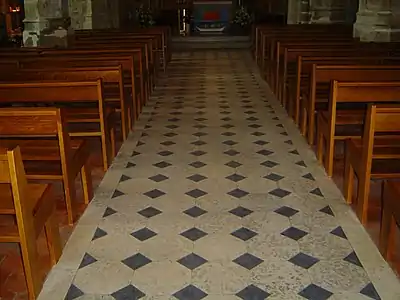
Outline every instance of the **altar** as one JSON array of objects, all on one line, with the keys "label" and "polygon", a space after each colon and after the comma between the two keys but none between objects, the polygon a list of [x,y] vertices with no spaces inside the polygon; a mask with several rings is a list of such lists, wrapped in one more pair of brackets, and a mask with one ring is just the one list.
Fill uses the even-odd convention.
[{"label": "altar", "polygon": [[231,19],[232,5],[232,1],[225,1],[205,0],[200,1],[193,1],[193,28],[195,32],[199,32],[201,34],[222,34],[228,27]]}]

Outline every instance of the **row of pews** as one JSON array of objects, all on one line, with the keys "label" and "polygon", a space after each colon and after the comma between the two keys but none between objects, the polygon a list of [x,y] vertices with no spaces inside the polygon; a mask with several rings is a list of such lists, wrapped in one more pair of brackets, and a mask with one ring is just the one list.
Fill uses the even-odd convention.
[{"label": "row of pews", "polygon": [[[396,222],[400,225],[400,185],[394,181],[400,177],[400,44],[395,42],[388,43],[362,42],[353,37],[353,27],[348,25],[331,25],[308,24],[280,26],[262,25],[256,27],[253,33],[254,37],[253,54],[262,75],[277,98],[298,127],[300,131],[311,147],[315,149],[318,160],[324,166],[328,176],[334,176],[334,160],[342,148],[344,153],[344,196],[348,204],[352,204],[362,224],[367,225],[370,202],[371,180],[380,180],[384,183],[381,202],[383,203],[380,237],[380,249],[385,258],[393,253],[393,235]],[[357,188],[353,183],[357,177]]]},{"label": "row of pews", "polygon": [[4,215],[12,216],[15,221],[10,227],[0,230],[0,242],[15,242],[20,244],[29,299],[36,299],[42,285],[36,240],[44,228],[52,264],[56,263],[62,252],[58,225],[55,215],[55,202],[52,181],[62,181],[68,223],[73,226],[77,215],[77,192],[76,181],[80,178],[85,206],[89,203],[93,195],[90,139],[97,139],[101,146],[102,166],[105,172],[116,154],[117,137],[124,141],[135,127],[135,122],[149,99],[161,72],[165,72],[167,64],[171,60],[170,43],[170,30],[167,26],[128,31],[110,30],[77,30],[69,43],[70,47],[61,49],[43,48],[0,49],[0,217]]}]

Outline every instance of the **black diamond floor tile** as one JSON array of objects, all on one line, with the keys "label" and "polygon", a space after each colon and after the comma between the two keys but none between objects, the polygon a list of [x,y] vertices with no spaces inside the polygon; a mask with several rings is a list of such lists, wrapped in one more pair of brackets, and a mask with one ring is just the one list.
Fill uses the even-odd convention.
[{"label": "black diamond floor tile", "polygon": [[189,285],[172,295],[179,300],[199,300],[204,298],[208,295],[206,293],[193,285]]},{"label": "black diamond floor tile", "polygon": [[280,233],[283,235],[294,240],[299,240],[308,234],[308,233],[302,230],[295,227],[291,227]]},{"label": "black diamond floor tile", "polygon": [[231,233],[234,236],[241,240],[246,241],[256,236],[257,234],[257,233],[247,228],[243,227]]},{"label": "black diamond floor tile", "polygon": [[169,179],[167,176],[160,174],[157,175],[149,177],[149,179],[155,182],[161,182],[166,180]]},{"label": "black diamond floor tile", "polygon": [[362,268],[363,267],[358,257],[354,251],[349,254],[349,255],[344,258],[344,261],[346,261],[355,265]]},{"label": "black diamond floor tile", "polygon": [[189,164],[189,165],[195,168],[200,168],[206,166],[206,163],[204,163],[200,161],[196,161]]},{"label": "black diamond floor tile", "polygon": [[269,142],[262,140],[258,140],[253,143],[261,146],[263,146],[269,144]]},{"label": "black diamond floor tile", "polygon": [[122,263],[134,270],[136,270],[152,262],[150,259],[140,253],[138,253],[134,255],[123,260]]},{"label": "black diamond floor tile", "polygon": [[167,156],[173,155],[173,152],[169,151],[160,151],[162,152],[158,152],[158,155],[166,157]]},{"label": "black diamond floor tile", "polygon": [[151,218],[158,215],[162,213],[161,211],[153,207],[148,207],[144,209],[137,213],[147,218]]},{"label": "black diamond floor tile", "polygon": [[207,234],[207,233],[201,230],[194,227],[180,234],[183,236],[192,241],[197,241],[197,240],[202,238],[206,236]]},{"label": "black diamond floor tile", "polygon": [[236,161],[231,161],[225,164],[225,165],[232,168],[236,168],[241,166],[242,164]]},{"label": "black diamond floor tile", "polygon": [[325,300],[330,298],[333,294],[333,293],[325,289],[314,284],[311,284],[308,286],[299,293],[299,295],[309,300]]},{"label": "black diamond floor tile", "polygon": [[278,175],[280,174],[271,173],[267,175],[263,178],[269,179],[269,180],[277,182],[278,181],[284,178],[284,176]]},{"label": "black diamond floor tile", "polygon": [[163,168],[167,168],[167,167],[171,166],[171,164],[167,162],[163,161],[161,162],[157,162],[159,163],[154,164],[155,167],[163,169]]},{"label": "black diamond floor tile", "polygon": [[245,253],[234,260],[232,261],[239,265],[249,270],[251,270],[263,262],[263,260],[249,253]]},{"label": "black diamond floor tile", "polygon": [[248,286],[236,294],[237,297],[244,300],[262,300],[267,299],[270,295],[269,293],[254,285],[250,285]]},{"label": "black diamond floor tile", "polygon": [[184,213],[194,218],[196,218],[206,213],[207,213],[207,211],[197,206],[194,206],[184,211]]},{"label": "black diamond floor tile", "polygon": [[274,153],[275,152],[273,152],[269,150],[264,149],[257,152],[257,153],[264,156],[268,156]]},{"label": "black diamond floor tile", "polygon": [[115,198],[125,195],[124,193],[116,189],[113,194],[111,198],[113,198],[111,199]]},{"label": "black diamond floor tile", "polygon": [[149,191],[143,194],[150,198],[155,199],[160,197],[164,195],[165,195],[165,193],[157,189],[152,189],[154,190]]},{"label": "black diamond floor tile", "polygon": [[78,298],[84,295],[84,293],[77,287],[73,284],[72,284],[69,289],[66,296],[65,296],[64,300],[73,300]]},{"label": "black diamond floor tile", "polygon": [[204,191],[199,189],[193,189],[193,190],[186,192],[186,196],[187,195],[193,198],[197,198],[196,199],[201,197],[207,194],[208,193]]},{"label": "black diamond floor tile", "polygon": [[80,269],[96,262],[98,261],[94,258],[94,257],[87,253],[86,252],[83,258],[79,267],[79,269]]},{"label": "black diamond floor tile", "polygon": [[366,296],[374,300],[381,300],[381,298],[375,288],[373,284],[372,283],[368,283],[360,292],[361,294]]},{"label": "black diamond floor tile", "polygon": [[247,208],[240,206],[237,207],[229,211],[230,213],[239,217],[243,218],[253,213],[253,211]]},{"label": "black diamond floor tile", "polygon": [[330,206],[328,205],[323,208],[319,210],[319,211],[332,216],[334,217],[335,216]]},{"label": "black diamond floor tile", "polygon": [[320,189],[318,188],[316,188],[311,191],[309,192],[312,194],[322,197],[324,197]]},{"label": "black diamond floor tile", "polygon": [[129,176],[123,175],[122,175],[119,182],[120,182],[120,183],[131,179]]},{"label": "black diamond floor tile", "polygon": [[116,300],[137,300],[142,298],[146,296],[144,293],[134,286],[133,285],[129,285],[111,294],[112,297]]},{"label": "black diamond floor tile", "polygon": [[241,198],[247,196],[249,193],[243,190],[236,188],[238,189],[231,190],[233,191],[228,192],[228,195],[232,196],[236,198]]},{"label": "black diamond floor tile", "polygon": [[237,173],[230,175],[225,178],[228,179],[234,182],[238,182],[241,181],[246,178],[246,177],[239,174],[235,174]]},{"label": "black diamond floor tile", "polygon": [[291,192],[285,190],[280,188],[276,188],[278,189],[275,189],[269,192],[269,194],[270,194],[277,197],[282,198],[283,198],[291,194]]},{"label": "black diamond floor tile", "polygon": [[207,177],[199,174],[196,174],[192,175],[186,178],[188,179],[195,182],[199,182],[204,180],[208,178]]},{"label": "black diamond floor tile", "polygon": [[198,156],[196,157],[200,156],[205,155],[207,152],[199,150],[197,150],[190,153],[191,154],[194,156]]},{"label": "black diamond floor tile", "polygon": [[305,269],[308,269],[314,265],[318,262],[319,262],[319,259],[311,256],[301,252],[288,260],[292,263],[296,265]]},{"label": "black diamond floor tile", "polygon": [[221,133],[221,135],[226,136],[233,136],[237,134],[233,132],[223,132],[225,133]]},{"label": "black diamond floor tile", "polygon": [[112,215],[118,212],[110,207],[107,207],[105,211],[106,212],[104,212],[102,217],[104,218]]},{"label": "black diamond floor tile", "polygon": [[286,206],[283,206],[279,208],[274,211],[279,214],[287,217],[291,217],[298,213],[299,211],[290,207]]},{"label": "black diamond floor tile", "polygon": [[231,156],[235,156],[239,154],[241,152],[239,152],[235,150],[231,149],[224,152],[224,154]]},{"label": "black diamond floor tile", "polygon": [[207,143],[203,141],[199,140],[196,141],[191,143],[192,145],[199,146],[206,145]]},{"label": "black diamond floor tile", "polygon": [[107,235],[107,232],[98,227],[97,228],[92,239],[92,241],[96,240]]},{"label": "black diamond floor tile", "polygon": [[262,165],[269,168],[272,168],[280,164],[275,162],[268,160],[260,164]]},{"label": "black diamond floor tile", "polygon": [[330,232],[331,234],[335,235],[344,239],[347,239],[347,237],[343,230],[341,226],[339,226],[337,227]]},{"label": "black diamond floor tile", "polygon": [[226,140],[228,141],[221,142],[224,144],[230,146],[236,145],[237,143],[237,142],[230,140]]},{"label": "black diamond floor tile", "polygon": [[139,230],[132,233],[131,235],[140,241],[145,241],[157,235],[157,233],[153,231],[148,228],[143,228]]},{"label": "black diamond floor tile", "polygon": [[187,268],[191,270],[193,270],[207,262],[207,260],[200,256],[194,253],[192,253],[178,260],[178,264],[179,263]]}]

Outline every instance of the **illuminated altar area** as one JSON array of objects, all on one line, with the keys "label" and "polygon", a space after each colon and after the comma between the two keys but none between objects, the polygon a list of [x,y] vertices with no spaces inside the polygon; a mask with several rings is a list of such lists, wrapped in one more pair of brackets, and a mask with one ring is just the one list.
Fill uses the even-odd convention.
[{"label": "illuminated altar area", "polygon": [[232,5],[232,1],[221,1],[204,0],[200,1],[193,1],[193,22],[194,30],[202,34],[215,34],[222,33],[228,26],[230,22],[231,18]]}]

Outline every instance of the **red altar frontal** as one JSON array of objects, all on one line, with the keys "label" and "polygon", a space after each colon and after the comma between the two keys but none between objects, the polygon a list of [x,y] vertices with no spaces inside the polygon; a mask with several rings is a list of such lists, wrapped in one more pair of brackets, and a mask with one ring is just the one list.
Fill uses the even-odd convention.
[{"label": "red altar frontal", "polygon": [[210,0],[206,1],[193,1],[193,23],[195,31],[202,33],[222,33],[228,26],[231,19],[232,1],[222,1]]}]

